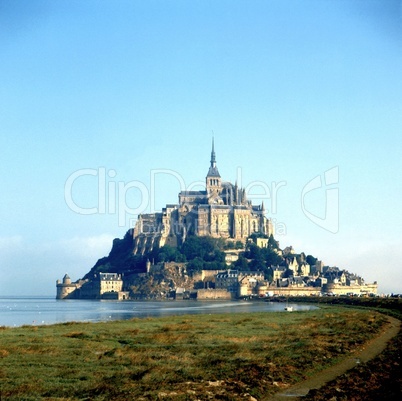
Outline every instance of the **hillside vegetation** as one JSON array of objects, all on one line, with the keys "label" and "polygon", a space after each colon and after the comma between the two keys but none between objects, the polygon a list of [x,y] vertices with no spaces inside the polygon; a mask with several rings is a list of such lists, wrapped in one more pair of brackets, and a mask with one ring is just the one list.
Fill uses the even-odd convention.
[{"label": "hillside vegetation", "polygon": [[[258,270],[263,271],[267,279],[272,278],[271,265],[279,264],[285,259],[278,255],[279,243],[270,235],[267,248],[260,248],[253,242],[249,242],[246,246],[240,241],[231,241],[220,238],[189,236],[183,244],[177,248],[166,245],[143,255],[133,255],[133,248],[134,244],[131,230],[129,230],[123,239],[115,239],[110,254],[106,257],[99,259],[90,271],[83,278],[93,278],[95,274],[101,272],[105,273],[110,272],[128,275],[145,271],[147,259],[155,264],[163,262],[187,262],[187,271],[190,275],[194,272],[202,270],[224,270],[230,268],[236,268],[244,271],[251,270]],[[225,262],[225,252],[230,250],[241,250],[240,258],[229,267]],[[312,260],[317,260],[310,255],[306,257]]]}]

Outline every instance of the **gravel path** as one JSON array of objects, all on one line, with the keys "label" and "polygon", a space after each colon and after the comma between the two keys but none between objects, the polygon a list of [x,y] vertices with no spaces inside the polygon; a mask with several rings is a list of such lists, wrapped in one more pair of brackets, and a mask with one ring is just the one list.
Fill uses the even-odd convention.
[{"label": "gravel path", "polygon": [[380,354],[385,349],[388,342],[399,333],[401,321],[392,317],[388,317],[390,323],[379,336],[367,343],[361,348],[352,354],[352,355],[341,362],[318,373],[313,377],[309,379],[290,387],[284,391],[283,391],[263,400],[266,401],[291,401],[298,400],[303,397],[312,389],[318,389],[328,382],[343,374],[347,371],[351,369],[359,363],[365,363]]}]

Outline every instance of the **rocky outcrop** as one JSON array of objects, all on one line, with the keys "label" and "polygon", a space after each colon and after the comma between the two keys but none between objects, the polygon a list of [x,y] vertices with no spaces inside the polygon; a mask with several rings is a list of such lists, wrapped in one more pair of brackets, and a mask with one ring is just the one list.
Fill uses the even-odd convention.
[{"label": "rocky outcrop", "polygon": [[194,288],[196,280],[188,274],[185,263],[166,262],[150,266],[147,273],[131,274],[126,280],[126,285],[130,290],[132,298],[149,299],[159,299],[174,298],[177,292],[182,293],[190,293]]}]

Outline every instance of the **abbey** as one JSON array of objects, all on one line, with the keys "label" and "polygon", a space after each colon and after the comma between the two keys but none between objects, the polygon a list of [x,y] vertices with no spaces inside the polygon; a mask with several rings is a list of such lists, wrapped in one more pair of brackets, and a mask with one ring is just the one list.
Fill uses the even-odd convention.
[{"label": "abbey", "polygon": [[157,213],[139,215],[133,232],[134,240],[134,254],[141,254],[150,251],[157,246],[169,245],[175,247],[180,246],[185,240],[187,235],[208,236],[218,238],[231,239],[244,242],[252,233],[260,233],[268,236],[273,234],[272,223],[265,215],[264,204],[255,206],[248,200],[244,189],[222,180],[216,164],[216,156],[214,148],[214,141],[212,141],[212,147],[210,165],[206,178],[206,187],[204,191],[181,191],[178,196],[179,200],[178,204],[168,205]]}]

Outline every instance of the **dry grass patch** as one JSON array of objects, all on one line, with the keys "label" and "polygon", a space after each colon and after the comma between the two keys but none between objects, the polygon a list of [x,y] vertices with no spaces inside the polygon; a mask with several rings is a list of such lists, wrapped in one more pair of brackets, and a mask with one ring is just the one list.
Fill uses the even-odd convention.
[{"label": "dry grass patch", "polygon": [[[0,370],[2,374],[2,397],[9,400],[56,398],[103,400],[155,400],[161,398],[179,400],[203,400],[210,399],[243,400],[246,393],[258,398],[263,394],[273,393],[281,387],[287,386],[332,363],[338,356],[347,355],[357,344],[361,344],[379,331],[385,320],[375,312],[367,310],[350,310],[337,307],[307,312],[287,313],[267,313],[183,316],[91,324],[80,323],[0,330]],[[209,385],[219,382],[219,386]]]}]

